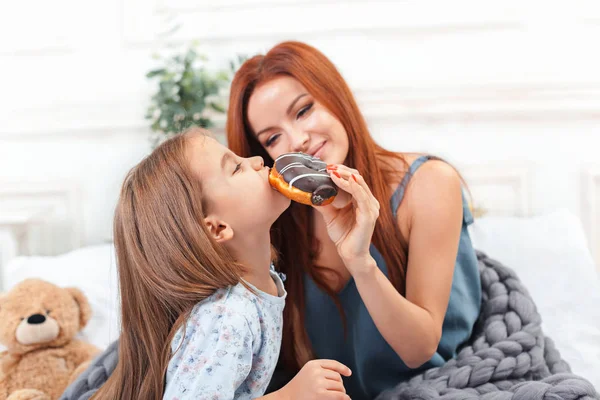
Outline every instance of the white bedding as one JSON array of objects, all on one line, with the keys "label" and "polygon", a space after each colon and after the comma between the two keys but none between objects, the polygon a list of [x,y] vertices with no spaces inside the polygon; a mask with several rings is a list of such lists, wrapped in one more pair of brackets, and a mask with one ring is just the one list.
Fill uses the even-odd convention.
[{"label": "white bedding", "polygon": [[24,279],[31,277],[35,277],[43,279],[63,287],[71,286],[80,288],[85,294],[90,302],[93,313],[91,320],[83,331],[80,337],[102,348],[118,337],[118,285],[113,244],[84,247],[59,256],[51,257],[34,256],[30,257],[18,257],[12,260],[3,271],[4,290],[8,290],[13,286]]},{"label": "white bedding", "polygon": [[516,218],[482,218],[472,225],[471,234],[474,246],[515,270],[535,301],[542,317],[542,326],[546,335],[550,336],[554,341],[563,358],[571,365],[573,372],[590,380],[600,390],[600,283],[596,267],[589,251],[583,229],[579,220],[576,216],[567,211],[558,211],[548,215],[524,219]]},{"label": "white bedding", "polygon": [[[567,211],[559,211],[548,215],[531,218],[482,218],[470,227],[474,246],[516,270],[535,300],[543,319],[543,326],[547,335],[553,338],[562,355],[570,364],[574,372],[589,379],[596,387],[600,389],[600,284],[579,219]],[[39,277],[63,286],[75,286],[81,288],[90,300],[94,314],[82,337],[100,347],[104,347],[118,336],[118,294],[115,262],[112,244],[86,247],[57,257],[21,257],[13,259],[3,271],[4,291],[27,277]]]}]

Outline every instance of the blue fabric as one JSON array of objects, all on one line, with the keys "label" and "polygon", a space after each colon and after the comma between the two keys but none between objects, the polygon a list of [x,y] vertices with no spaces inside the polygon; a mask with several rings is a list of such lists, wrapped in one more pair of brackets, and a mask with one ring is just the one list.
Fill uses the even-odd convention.
[{"label": "blue fabric", "polygon": [[[426,369],[439,366],[456,355],[458,347],[468,340],[479,314],[481,299],[481,285],[476,256],[466,227],[474,221],[467,203],[463,195],[463,223],[448,308],[443,325],[442,337],[436,353],[430,360],[418,369],[409,369],[379,333],[359,294],[352,278],[338,295],[346,317],[346,335],[344,332],[343,321],[333,300],[314,283],[308,276],[304,277],[306,305],[306,323],[307,331],[317,358],[335,359],[347,365],[353,372],[352,376],[343,380],[348,394],[353,400],[372,399],[384,390],[388,389]],[[390,205],[395,215],[411,176],[430,157],[424,156],[414,161],[408,172],[390,200]],[[386,264],[378,249],[371,245],[370,252],[382,272],[388,277]]]}]

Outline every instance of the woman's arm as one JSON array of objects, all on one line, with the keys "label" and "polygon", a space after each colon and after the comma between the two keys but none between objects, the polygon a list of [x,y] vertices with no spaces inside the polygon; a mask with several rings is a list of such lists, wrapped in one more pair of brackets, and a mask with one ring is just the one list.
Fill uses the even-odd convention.
[{"label": "woman's arm", "polygon": [[358,272],[353,275],[359,292],[379,331],[389,344],[409,367],[414,368],[418,367],[430,359],[437,349],[442,333],[442,326],[448,304],[462,223],[462,203],[460,179],[454,169],[447,164],[440,161],[430,161],[422,166],[415,175],[406,194],[407,209],[409,217],[408,260],[406,279],[406,297],[401,296],[371,258],[364,269],[352,264],[360,260],[347,260],[348,270]]},{"label": "woman's arm", "polygon": [[[430,359],[437,349],[441,337],[442,325],[448,304],[462,223],[462,201],[460,179],[452,167],[440,161],[430,161],[420,168],[406,193],[410,232],[409,237],[409,254],[406,281],[406,297],[401,296],[385,275],[381,272],[368,252],[360,254],[344,252],[342,243],[336,243],[346,266],[353,276],[359,292],[375,324],[383,337],[409,367],[416,368]],[[364,192],[372,196],[363,179],[359,177],[358,181]],[[359,204],[359,199],[351,192]]]}]

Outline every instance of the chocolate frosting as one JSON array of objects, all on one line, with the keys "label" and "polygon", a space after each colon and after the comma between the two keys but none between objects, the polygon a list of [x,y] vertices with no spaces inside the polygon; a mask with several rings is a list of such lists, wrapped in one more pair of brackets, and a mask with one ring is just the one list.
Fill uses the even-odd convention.
[{"label": "chocolate frosting", "polygon": [[277,172],[282,176],[285,182],[298,189],[312,194],[311,202],[315,205],[319,205],[324,201],[336,195],[338,190],[326,170],[327,164],[321,160],[304,153],[287,153],[280,156],[275,160],[274,167]]}]

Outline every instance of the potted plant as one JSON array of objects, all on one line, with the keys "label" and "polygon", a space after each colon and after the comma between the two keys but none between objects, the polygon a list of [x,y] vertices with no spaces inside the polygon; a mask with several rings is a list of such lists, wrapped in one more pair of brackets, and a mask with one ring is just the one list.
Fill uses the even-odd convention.
[{"label": "potted plant", "polygon": [[206,68],[207,56],[198,51],[195,43],[183,51],[184,52],[165,57],[158,55],[154,56],[163,65],[150,71],[145,75],[149,79],[158,83],[147,110],[145,118],[150,122],[150,126],[153,133],[152,146],[154,147],[164,140],[180,132],[193,125],[205,128],[211,128],[215,126],[215,121],[223,118],[226,111],[224,99],[233,75],[245,57],[238,55],[236,59],[229,62],[229,68],[216,71],[211,71]]}]

